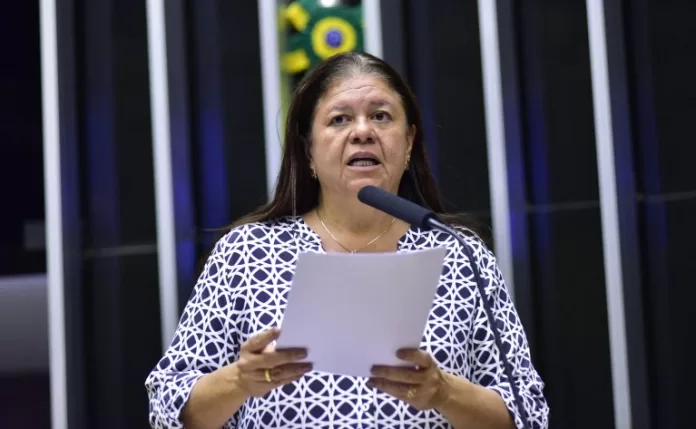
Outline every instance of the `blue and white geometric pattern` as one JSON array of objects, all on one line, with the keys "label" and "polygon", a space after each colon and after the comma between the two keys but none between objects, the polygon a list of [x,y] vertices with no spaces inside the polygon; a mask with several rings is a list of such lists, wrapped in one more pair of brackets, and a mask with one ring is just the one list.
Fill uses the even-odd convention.
[{"label": "blue and white geometric pattern", "polygon": [[[183,428],[179,416],[194,384],[200,377],[236,360],[242,343],[257,332],[280,325],[298,256],[302,252],[323,252],[319,236],[299,217],[288,217],[273,221],[243,225],[232,230],[217,243],[184,310],[171,345],[145,382],[150,401],[150,424],[154,429]],[[505,376],[491,330],[477,289],[469,260],[457,241],[445,233],[411,228],[398,242],[398,252],[406,252],[443,246],[449,249],[420,348],[428,351],[443,370],[494,390],[503,398],[518,427],[522,427],[510,387],[510,382]],[[435,410],[418,411],[400,400],[366,386],[366,379],[315,372],[311,372],[296,382],[276,389],[263,398],[250,398],[225,425],[225,429],[279,428],[450,428],[449,423]],[[547,428],[549,410],[542,392],[544,384],[531,363],[525,332],[508,294],[494,256],[474,235],[463,233],[471,248],[502,336],[507,355],[533,428]]]}]

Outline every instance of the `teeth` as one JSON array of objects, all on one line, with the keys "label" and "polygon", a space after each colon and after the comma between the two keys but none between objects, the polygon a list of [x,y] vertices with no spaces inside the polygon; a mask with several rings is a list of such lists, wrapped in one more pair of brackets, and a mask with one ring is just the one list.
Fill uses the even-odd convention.
[{"label": "teeth", "polygon": [[378,164],[376,160],[370,159],[357,159],[352,161],[351,161],[350,165],[355,166],[362,167],[373,166]]}]

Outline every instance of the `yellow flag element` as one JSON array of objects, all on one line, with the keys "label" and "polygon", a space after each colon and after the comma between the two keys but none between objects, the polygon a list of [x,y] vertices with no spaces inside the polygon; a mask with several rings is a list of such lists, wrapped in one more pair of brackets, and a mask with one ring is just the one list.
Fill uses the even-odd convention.
[{"label": "yellow flag element", "polygon": [[310,16],[308,12],[298,3],[292,3],[286,8],[285,13],[286,18],[292,25],[296,30],[301,32],[305,30],[310,20]]},{"label": "yellow flag element", "polygon": [[312,47],[316,55],[322,59],[326,59],[337,54],[353,51],[357,44],[357,38],[356,29],[347,21],[338,17],[327,17],[318,21],[314,26],[311,33]]},{"label": "yellow flag element", "polygon": [[285,53],[282,57],[282,61],[281,65],[282,69],[289,73],[297,73],[305,70],[309,68],[310,64],[310,59],[305,51],[301,49]]}]

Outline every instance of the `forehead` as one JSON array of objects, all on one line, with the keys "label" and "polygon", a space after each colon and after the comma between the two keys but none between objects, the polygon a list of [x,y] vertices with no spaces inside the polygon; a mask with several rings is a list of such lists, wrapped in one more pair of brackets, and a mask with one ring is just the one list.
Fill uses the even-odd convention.
[{"label": "forehead", "polygon": [[319,100],[317,109],[330,108],[342,103],[361,102],[367,102],[377,100],[384,102],[398,104],[400,100],[399,94],[390,87],[382,78],[368,75],[360,75],[356,76],[351,76],[341,79],[329,87]]}]

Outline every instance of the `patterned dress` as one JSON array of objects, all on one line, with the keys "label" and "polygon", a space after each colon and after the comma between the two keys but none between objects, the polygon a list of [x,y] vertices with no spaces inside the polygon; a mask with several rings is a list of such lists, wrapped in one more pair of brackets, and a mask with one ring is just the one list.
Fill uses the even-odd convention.
[{"label": "patterned dress", "polygon": [[[202,376],[237,360],[241,344],[251,336],[268,328],[280,326],[298,255],[302,252],[324,252],[319,236],[299,217],[288,217],[273,221],[243,225],[232,230],[217,243],[184,310],[171,345],[146,380],[150,409],[150,423],[153,428],[183,428],[179,415],[196,381]],[[443,370],[494,390],[503,398],[518,427],[522,427],[508,379],[504,374],[492,332],[475,283],[471,263],[457,241],[448,234],[411,228],[398,242],[398,252],[408,252],[437,247],[448,247],[448,251],[421,345],[422,349],[427,350]],[[313,371],[294,383],[277,388],[262,398],[250,398],[223,428],[451,428],[449,422],[436,410],[419,411],[391,396],[366,386],[366,379]],[[533,428],[547,428],[549,410],[542,392],[544,384],[531,363],[525,333],[507,292],[494,256],[475,236],[462,231],[477,265],[502,336],[513,373]]]}]

